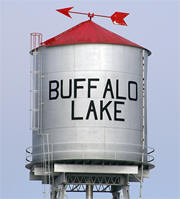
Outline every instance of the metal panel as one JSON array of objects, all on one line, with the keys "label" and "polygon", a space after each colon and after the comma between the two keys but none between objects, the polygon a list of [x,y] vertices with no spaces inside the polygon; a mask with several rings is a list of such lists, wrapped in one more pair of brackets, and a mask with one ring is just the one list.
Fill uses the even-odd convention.
[{"label": "metal panel", "polygon": [[[54,164],[54,172],[57,173],[88,173],[111,174],[138,174],[138,166],[130,166],[126,165],[124,166],[110,166],[86,165],[78,165],[72,164],[74,165],[66,164]],[[39,167],[35,167],[34,170],[34,175],[44,175],[44,171],[43,169]],[[49,172],[45,172],[47,176],[47,174]],[[59,174],[55,174],[53,175],[57,175]]]},{"label": "metal panel", "polygon": [[[42,71],[44,77],[42,81],[42,133],[49,138],[49,143],[45,144],[49,146],[50,151],[43,151],[51,154],[51,160],[65,160],[88,159],[111,160],[140,162],[142,151],[141,143],[142,133],[142,49],[126,46],[106,44],[79,44],[44,48],[39,49],[42,59]],[[33,151],[34,161],[39,162],[42,160],[42,145],[40,139],[44,137],[34,133],[34,139]],[[49,96],[50,90],[50,82],[55,80],[56,83],[52,83],[52,98],[55,97],[58,90],[59,96],[55,99],[50,100]],[[76,79],[82,79],[76,84],[82,88],[77,89],[77,98],[74,94]],[[63,99],[61,96],[61,88],[63,80],[63,94],[66,95],[70,94],[70,97]],[[91,81],[92,88],[90,97],[88,97],[88,81]],[[102,107],[109,103],[107,111],[102,111]],[[74,111],[74,117],[82,117],[79,119],[72,119],[73,109]],[[119,93],[120,99],[116,98],[117,88]],[[59,87],[55,92],[54,90],[57,86],[58,81]],[[148,53],[146,51],[145,58],[147,60]],[[113,94],[109,90],[112,85]],[[97,80],[88,80],[94,78]],[[120,120],[116,122],[115,118]],[[145,64],[145,69],[148,67]],[[90,110],[88,116],[88,109]],[[145,146],[147,148],[147,141]],[[37,142],[36,139],[40,140]]]},{"label": "metal panel", "polygon": [[113,174],[138,174],[138,166],[108,166],[86,165],[77,165],[59,164],[55,164],[54,167],[54,172],[71,173],[99,173],[106,174],[104,173]]}]

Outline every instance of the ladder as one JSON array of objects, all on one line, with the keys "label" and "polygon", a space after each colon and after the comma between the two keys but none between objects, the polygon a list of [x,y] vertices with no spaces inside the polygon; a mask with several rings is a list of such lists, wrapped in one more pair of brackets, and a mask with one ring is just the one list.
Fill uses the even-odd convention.
[{"label": "ladder", "polygon": [[42,34],[40,33],[31,33],[30,36],[30,46],[31,54],[33,55],[33,59],[31,59],[31,64],[30,75],[31,73],[30,82],[31,87],[30,92],[30,102],[31,106],[30,111],[31,114],[30,117],[33,121],[31,122],[32,126],[32,131],[37,133],[41,138],[42,164],[43,171],[44,175],[44,180],[43,178],[44,184],[44,188],[43,192],[45,197],[51,192],[47,191],[45,185],[51,183],[52,176],[51,175],[51,163],[50,165],[51,159],[50,146],[49,139],[49,135],[44,133],[43,131],[42,118],[43,102],[42,95],[42,83],[44,76],[42,72],[42,59],[41,54],[39,51],[38,47],[41,46],[42,40]]}]

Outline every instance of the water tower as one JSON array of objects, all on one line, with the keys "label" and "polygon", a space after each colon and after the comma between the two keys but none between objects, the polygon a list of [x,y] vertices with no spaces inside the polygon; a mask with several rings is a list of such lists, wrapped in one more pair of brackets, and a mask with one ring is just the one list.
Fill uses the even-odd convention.
[{"label": "water tower", "polygon": [[[29,162],[26,166],[30,171],[30,179],[43,181],[41,183],[51,185],[50,198],[55,199],[64,198],[66,192],[86,192],[86,199],[93,199],[93,192],[111,192],[113,199],[119,199],[122,191],[124,199],[129,199],[129,182],[140,182],[140,199],[142,196],[142,186],[143,178],[149,177],[149,170],[155,166],[151,163],[154,158],[150,154],[154,151],[147,146],[147,116],[146,105],[147,93],[146,89],[147,85],[147,60],[151,52],[143,47],[132,42],[100,26],[90,19],[96,15],[88,13],[90,20],[85,21],[46,41],[42,42],[41,34],[37,33],[32,33],[32,48],[31,53],[33,60],[32,68],[31,72],[33,81],[31,90],[32,96],[32,148],[27,149],[27,159]],[[116,13],[110,17],[114,23],[118,23],[122,25],[126,25],[124,18],[128,13]],[[57,10],[68,16],[72,8]],[[40,46],[35,46],[37,42]]]}]

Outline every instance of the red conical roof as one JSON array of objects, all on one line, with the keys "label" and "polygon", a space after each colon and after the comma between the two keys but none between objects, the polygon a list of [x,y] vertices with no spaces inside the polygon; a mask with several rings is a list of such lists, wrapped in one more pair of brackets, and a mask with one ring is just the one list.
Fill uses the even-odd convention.
[{"label": "red conical roof", "polygon": [[140,48],[144,48],[143,47],[132,42],[104,28],[90,20],[83,22],[52,38],[44,42],[43,41],[43,46],[53,46],[70,44],[74,44],[91,43],[99,43],[114,44],[118,44],[123,45],[136,47]]}]

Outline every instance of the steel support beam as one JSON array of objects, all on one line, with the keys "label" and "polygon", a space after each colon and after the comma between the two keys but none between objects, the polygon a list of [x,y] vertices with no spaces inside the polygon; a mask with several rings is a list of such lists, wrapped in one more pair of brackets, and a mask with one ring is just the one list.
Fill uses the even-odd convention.
[{"label": "steel support beam", "polygon": [[89,184],[87,184],[86,187],[86,199],[93,199],[93,185]]}]

